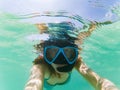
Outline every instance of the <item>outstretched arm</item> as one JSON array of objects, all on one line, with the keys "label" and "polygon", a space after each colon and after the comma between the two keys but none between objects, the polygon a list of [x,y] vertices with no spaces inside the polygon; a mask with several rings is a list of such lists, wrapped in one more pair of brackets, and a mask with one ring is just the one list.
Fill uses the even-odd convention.
[{"label": "outstretched arm", "polygon": [[110,81],[106,79],[101,77],[97,74],[94,72],[89,68],[88,67],[81,59],[80,57],[77,62],[75,67],[80,74],[87,80],[89,81],[91,85],[96,89],[94,90],[118,90],[118,88]]},{"label": "outstretched arm", "polygon": [[113,23],[110,21],[106,21],[104,22],[91,22],[91,24],[89,24],[89,26],[88,31],[81,32],[78,36],[78,40],[76,42],[80,44],[82,44],[84,39],[85,39],[85,38],[90,36],[95,29],[96,31],[96,28],[102,25],[105,25]]},{"label": "outstretched arm", "polygon": [[25,90],[43,90],[44,76],[44,69],[42,64],[34,64],[31,70],[31,73],[28,81],[25,87]]},{"label": "outstretched arm", "polygon": [[77,42],[76,43],[82,44],[84,39],[89,36],[90,36],[92,32],[96,29],[97,25],[97,23],[93,22],[89,25],[88,31],[80,32],[80,33],[77,38],[79,39],[75,41]]}]

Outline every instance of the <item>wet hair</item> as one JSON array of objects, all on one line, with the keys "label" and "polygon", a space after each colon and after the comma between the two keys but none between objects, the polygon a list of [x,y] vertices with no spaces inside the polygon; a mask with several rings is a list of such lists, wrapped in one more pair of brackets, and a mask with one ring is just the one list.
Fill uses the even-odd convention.
[{"label": "wet hair", "polygon": [[[74,45],[74,41],[70,41],[65,39],[53,39],[51,40],[45,41],[43,44],[43,48],[47,46],[57,46],[63,48],[61,47],[71,46],[77,48],[79,47],[75,44]],[[75,62],[72,64],[67,64],[69,63],[65,60],[63,55],[61,53],[56,59],[54,62],[54,64],[66,64],[67,66],[62,67],[58,67],[57,70],[61,72],[70,72],[73,68],[75,64]],[[46,63],[47,63],[47,62],[46,61]]]},{"label": "wet hair", "polygon": [[[60,23],[58,24],[54,24],[51,26],[49,26],[53,29],[47,31],[49,32],[46,33],[49,33],[49,39],[45,41],[44,41],[41,43],[36,45],[36,49],[41,51],[43,52],[42,50],[47,46],[57,46],[63,48],[61,47],[71,46],[77,48],[79,47],[75,44],[75,40],[77,40],[77,38],[70,35],[69,32],[70,31],[74,30],[74,28],[72,28],[72,26],[68,23]],[[61,72],[70,72],[73,68],[75,64],[76,63],[70,64],[65,60],[65,59],[61,53],[56,59],[54,63],[55,64],[65,64],[68,66],[62,67],[58,67],[57,70]],[[52,66],[46,62],[44,61],[49,67],[51,67],[53,73],[54,70]],[[55,28],[56,27],[58,28]]]},{"label": "wet hair", "polygon": [[43,43],[43,48],[47,46],[51,46],[54,45],[60,47],[70,46],[75,47],[77,48],[78,46],[72,41],[71,41],[64,39],[50,39],[52,40],[48,40]]}]

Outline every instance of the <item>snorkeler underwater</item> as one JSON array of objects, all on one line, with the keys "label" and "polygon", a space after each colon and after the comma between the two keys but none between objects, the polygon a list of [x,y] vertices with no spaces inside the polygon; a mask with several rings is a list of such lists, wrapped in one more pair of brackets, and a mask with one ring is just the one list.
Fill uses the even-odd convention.
[{"label": "snorkeler underwater", "polygon": [[[69,16],[67,12],[48,12],[41,15],[41,14],[38,16],[43,17],[43,16],[52,17],[64,17],[76,20],[83,24],[83,28],[79,28],[75,27],[75,24],[69,21],[65,21],[54,23],[56,22],[48,23],[37,23],[36,26],[38,29],[40,34],[47,34],[49,37],[45,40],[40,40],[40,43],[39,43],[35,45],[34,46],[38,55],[36,59],[33,61],[33,65],[32,67],[30,76],[25,88],[25,90],[43,90],[44,82],[48,84],[53,86],[58,85],[62,85],[66,83],[70,79],[73,68],[75,68],[96,90],[118,90],[118,88],[109,80],[100,76],[91,69],[84,63],[82,58],[80,55],[82,48],[81,46],[85,39],[91,35],[94,30],[96,30],[97,27],[103,25],[107,25],[113,23],[110,21],[100,22],[94,22],[82,19],[83,18],[78,15]],[[32,18],[39,15],[33,14]],[[86,31],[82,31],[82,29],[86,29]]]},{"label": "snorkeler underwater", "polygon": [[[107,13],[108,18],[103,20],[93,20],[89,18],[85,18],[82,14],[78,13],[71,13],[66,10],[60,10],[46,11],[46,8],[44,11],[36,10],[35,13],[33,9],[32,13],[25,12],[28,10],[24,12],[15,14],[7,12],[0,12],[0,42],[1,40],[0,47],[0,90],[120,90],[120,79],[119,75],[120,71],[120,64],[119,66],[120,60],[120,38],[119,40],[120,32],[120,7],[113,7],[110,12]],[[104,7],[99,3],[98,5],[99,0],[88,0],[89,4],[95,4],[100,6],[96,8]],[[113,14],[114,18],[108,19]],[[91,17],[94,13],[92,11]],[[11,12],[13,10],[10,8]],[[95,17],[97,17],[97,12]]]}]

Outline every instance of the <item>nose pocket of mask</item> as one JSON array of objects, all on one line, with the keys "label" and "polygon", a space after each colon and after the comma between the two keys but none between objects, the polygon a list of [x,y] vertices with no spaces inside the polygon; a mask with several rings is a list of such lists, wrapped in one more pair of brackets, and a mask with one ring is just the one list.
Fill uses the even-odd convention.
[{"label": "nose pocket of mask", "polygon": [[54,62],[56,64],[67,64],[65,65],[69,64],[66,59],[62,52],[61,51]]}]

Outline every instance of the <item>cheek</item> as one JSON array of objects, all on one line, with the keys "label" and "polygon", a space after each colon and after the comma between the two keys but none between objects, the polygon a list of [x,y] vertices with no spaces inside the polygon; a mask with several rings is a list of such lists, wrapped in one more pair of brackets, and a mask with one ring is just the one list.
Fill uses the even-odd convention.
[{"label": "cheek", "polygon": [[57,68],[57,65],[53,63],[51,65],[54,69]]},{"label": "cheek", "polygon": [[57,69],[59,66],[53,63],[52,65],[51,63],[51,65],[55,71],[59,73],[59,71]]},{"label": "cheek", "polygon": [[61,73],[59,72],[62,72],[57,69],[60,68],[67,66],[66,64],[56,64],[54,63],[50,65],[53,67],[56,72]]}]

